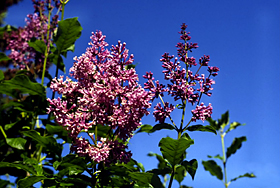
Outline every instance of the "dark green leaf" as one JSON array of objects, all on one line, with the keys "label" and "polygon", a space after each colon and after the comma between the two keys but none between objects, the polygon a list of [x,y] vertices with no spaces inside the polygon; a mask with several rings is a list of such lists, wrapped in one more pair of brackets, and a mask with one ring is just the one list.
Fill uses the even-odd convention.
[{"label": "dark green leaf", "polygon": [[67,143],[71,143],[71,138],[69,136],[68,132],[63,126],[56,124],[52,125],[50,124],[46,124],[46,129],[49,134],[57,134],[58,136],[58,138],[60,138],[67,142]]},{"label": "dark green leaf", "polygon": [[226,155],[227,159],[239,149],[241,148],[242,144],[242,142],[246,141],[246,137],[244,135],[243,137],[235,138],[232,143],[230,147],[227,148]]},{"label": "dark green leaf", "polygon": [[226,113],[222,114],[221,120],[220,118],[218,121],[219,128],[220,126],[223,130],[227,124],[229,124],[230,121],[229,116],[229,112],[227,111]]},{"label": "dark green leaf", "polygon": [[208,126],[198,125],[193,125],[186,128],[188,129],[186,130],[191,131],[198,131],[211,132],[215,134],[216,134],[216,132],[215,128],[209,125]]},{"label": "dark green leaf", "polygon": [[14,184],[10,183],[10,181],[0,179],[0,188],[7,188],[8,185],[12,185]]},{"label": "dark green leaf", "polygon": [[6,140],[7,144],[14,148],[21,150],[22,150],[26,149],[24,148],[26,141],[24,138],[20,138],[21,137],[17,138],[6,138]]},{"label": "dark green leaf", "polygon": [[47,177],[43,176],[29,176],[23,179],[19,180],[18,185],[21,188],[28,188],[35,184],[36,183],[42,180],[47,179],[48,179]]},{"label": "dark green leaf", "polygon": [[[1,61],[5,61],[12,60],[7,56],[6,55],[6,54],[2,52],[0,52],[0,63]],[[0,78],[0,80],[1,80],[1,79]]]},{"label": "dark green leaf", "polygon": [[230,126],[226,132],[227,133],[232,130],[236,129],[237,127],[245,125],[246,124],[241,124],[237,122],[234,122],[230,124]]},{"label": "dark green leaf", "polygon": [[10,80],[5,81],[2,83],[0,83],[0,93],[3,93],[9,95],[12,93],[12,90],[17,89],[21,91],[23,93],[28,93],[31,95],[39,95],[43,97],[45,97],[45,89],[42,85],[37,83],[31,82],[27,76],[23,75],[16,75],[15,77]]},{"label": "dark green leaf", "polygon": [[1,69],[0,72],[0,81],[4,79],[5,78],[4,75],[3,71]]},{"label": "dark green leaf", "polygon": [[60,54],[56,54],[59,52],[57,51],[55,51],[55,53],[49,55],[48,58],[50,62],[57,66],[59,70],[63,71],[64,73],[66,72],[65,67],[65,63],[64,65],[63,59]]},{"label": "dark green leaf", "polygon": [[167,174],[169,174],[169,176],[172,172],[172,168],[169,166],[167,166],[162,169],[153,169],[149,171],[147,171],[158,175],[164,176],[163,177]]},{"label": "dark green leaf", "polygon": [[181,166],[176,166],[175,170],[175,174],[174,178],[179,182],[179,184],[183,181],[186,175],[187,175],[185,167],[180,165]]},{"label": "dark green leaf", "polygon": [[189,186],[183,185],[181,185],[180,188],[194,188]]},{"label": "dark green leaf", "polygon": [[213,120],[212,118],[208,118],[207,121],[209,122],[210,126],[214,127],[217,131],[220,129],[220,126],[217,121]]},{"label": "dark green leaf", "polygon": [[184,166],[186,170],[191,176],[193,180],[194,180],[194,179],[196,172],[196,171],[198,167],[198,163],[196,159],[191,159],[193,160],[189,161],[186,160],[182,162],[182,166]]},{"label": "dark green leaf", "polygon": [[58,23],[58,29],[56,34],[54,37],[54,41],[56,45],[59,52],[63,52],[69,50],[69,49],[81,35],[82,28],[77,18],[69,18],[71,19],[66,19]]},{"label": "dark green leaf", "polygon": [[150,131],[154,128],[150,125],[146,124],[142,125],[141,125],[140,129],[135,133],[138,133],[143,132],[150,133]]},{"label": "dark green leaf", "polygon": [[252,173],[246,173],[230,180],[230,182],[236,181],[237,179],[245,177],[251,178],[255,178],[256,176]]},{"label": "dark green leaf", "polygon": [[171,130],[175,129],[171,124],[163,123],[158,123],[160,124],[156,124],[152,129],[150,132],[152,133],[159,130],[163,129],[167,129]]},{"label": "dark green leaf", "polygon": [[36,172],[32,166],[29,166],[25,164],[19,163],[14,163],[4,162],[0,162],[0,168],[7,167],[13,167],[15,168],[24,170],[30,173],[31,174],[36,174]]},{"label": "dark green leaf", "polygon": [[111,127],[109,126],[99,124],[94,126],[87,131],[90,133],[95,133],[95,128],[97,125],[97,135],[101,137],[105,137],[103,138],[107,137],[107,135],[113,136],[113,132]]},{"label": "dark green leaf", "polygon": [[135,180],[137,184],[141,186],[149,186],[151,184],[152,180],[152,179],[157,177],[158,179],[157,175],[151,173],[135,172],[131,172],[130,174],[129,172],[129,176],[134,182]]},{"label": "dark green leaf", "polygon": [[33,38],[34,39],[30,39],[32,40],[28,42],[28,45],[38,52],[42,53],[43,54],[44,54],[46,49],[46,45],[45,42],[41,41],[42,40],[37,40]]},{"label": "dark green leaf", "polygon": [[207,161],[202,161],[202,163],[204,167],[205,170],[210,172],[211,174],[212,175],[217,177],[218,179],[223,180],[223,175],[221,167],[217,165],[217,164],[214,160],[211,160]]},{"label": "dark green leaf", "polygon": [[159,168],[157,169],[162,169],[166,167],[167,166],[167,162],[162,156],[155,153],[150,152],[149,154],[148,152],[148,156],[156,156],[156,157],[159,162],[157,167]]},{"label": "dark green leaf", "polygon": [[181,163],[183,160],[185,156],[186,151],[185,151],[188,147],[194,143],[194,141],[193,140],[189,140],[185,138],[181,138],[176,140],[169,137],[165,137],[167,138],[162,138],[160,142],[159,141],[159,146],[164,158],[168,160],[171,165],[174,166]]}]

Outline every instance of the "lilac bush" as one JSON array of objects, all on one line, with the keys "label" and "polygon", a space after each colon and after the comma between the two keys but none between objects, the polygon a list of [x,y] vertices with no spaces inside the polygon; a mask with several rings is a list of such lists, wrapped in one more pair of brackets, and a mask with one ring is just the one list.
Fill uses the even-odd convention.
[{"label": "lilac bush", "polygon": [[[105,40],[106,36],[100,31],[92,33],[90,45],[86,50],[86,52],[79,57],[74,58],[75,61],[73,66],[70,70],[70,75],[77,81],[71,80],[68,76],[64,82],[62,77],[53,79],[50,88],[57,93],[62,94],[62,98],[52,99],[48,99],[50,106],[48,113],[53,113],[56,118],[56,122],[66,127],[70,132],[70,136],[74,142],[70,150],[77,153],[81,156],[87,156],[96,162],[104,161],[108,162],[121,161],[128,162],[131,156],[131,152],[125,150],[127,147],[125,143],[132,135],[135,130],[140,126],[140,122],[142,117],[149,114],[148,110],[151,106],[150,101],[153,95],[149,92],[145,91],[138,82],[138,76],[133,68],[127,67],[134,62],[133,55],[128,55],[128,49],[126,49],[126,43],[119,42],[109,50],[107,48],[108,44]],[[98,125],[110,127],[105,138],[98,135]],[[80,135],[81,132],[87,132],[89,140],[87,140]],[[93,129],[97,129],[93,132],[88,131]]]}]

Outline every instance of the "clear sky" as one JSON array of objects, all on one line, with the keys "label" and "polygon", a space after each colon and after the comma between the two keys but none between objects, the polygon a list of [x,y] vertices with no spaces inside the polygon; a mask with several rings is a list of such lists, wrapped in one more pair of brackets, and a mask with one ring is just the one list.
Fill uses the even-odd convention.
[{"label": "clear sky", "polygon": [[[144,83],[142,76],[147,71],[152,71],[157,79],[163,82],[163,77],[160,59],[165,52],[176,55],[176,45],[179,39],[180,26],[183,22],[187,24],[192,37],[192,42],[197,42],[199,46],[191,55],[198,59],[203,55],[210,55],[210,65],[219,67],[221,71],[216,79],[212,97],[202,99],[206,103],[211,102],[213,106],[213,118],[216,119],[229,109],[231,121],[236,121],[247,124],[228,134],[225,141],[228,148],[234,137],[246,136],[247,140],[239,151],[228,160],[228,178],[230,179],[246,172],[252,172],[258,177],[254,179],[244,178],[232,183],[229,187],[233,188],[250,187],[254,188],[272,188],[280,186],[280,139],[279,102],[280,80],[279,75],[280,67],[279,63],[280,45],[280,4],[279,0],[239,0],[231,1],[213,0],[209,1],[179,0],[105,0],[101,1],[89,0],[70,0],[66,7],[65,18],[78,17],[83,29],[81,38],[76,42],[76,49],[74,53],[69,53],[66,63],[67,74],[73,62],[72,57],[81,55],[85,50],[92,31],[101,30],[107,37],[107,42],[111,45],[116,45],[118,40],[127,43],[127,47],[134,55],[137,65],[136,70],[140,77],[140,84]],[[201,160],[206,160],[208,155],[222,154],[220,138],[211,133],[195,132],[189,134],[195,140],[195,144],[190,147],[188,151],[187,160],[195,158],[200,162],[194,182],[189,176],[182,183],[195,188],[216,187],[223,187],[222,183],[203,169]],[[150,135],[143,133],[134,136],[129,146],[133,153],[133,157],[139,162],[143,163],[147,171],[157,166],[157,160],[146,155],[150,151],[159,153],[158,143],[161,138],[168,135],[176,139],[176,134],[170,131],[161,131]],[[24,16],[33,12],[31,0],[22,0],[24,1],[10,8],[6,23],[17,26],[24,26]],[[154,125],[154,120],[152,116],[143,119],[142,123]],[[179,123],[180,116],[176,111],[170,115]],[[173,187],[179,187],[175,182]]]}]

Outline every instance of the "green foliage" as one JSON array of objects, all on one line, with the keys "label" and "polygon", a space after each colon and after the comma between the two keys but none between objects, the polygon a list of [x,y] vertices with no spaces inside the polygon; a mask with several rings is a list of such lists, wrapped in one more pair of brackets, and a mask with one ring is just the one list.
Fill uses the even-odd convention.
[{"label": "green foliage", "polygon": [[217,164],[214,160],[210,160],[206,161],[202,161],[202,163],[204,167],[205,170],[210,172],[211,174],[212,175],[217,177],[218,179],[223,180],[223,173],[221,167],[218,165]]},{"label": "green foliage", "polygon": [[241,148],[242,144],[242,142],[245,142],[247,140],[245,136],[237,138],[235,138],[232,143],[230,147],[227,148],[226,155],[227,160],[232,154],[236,153],[237,150]]},{"label": "green foliage", "polygon": [[170,125],[172,124],[164,123],[161,123],[157,124],[153,126],[147,124],[141,125],[140,129],[135,133],[145,132],[148,133],[152,133],[156,131],[158,131],[164,129],[172,130],[175,129],[174,126]]},{"label": "green foliage", "polygon": [[206,126],[200,125],[194,125],[187,127],[187,130],[190,131],[198,131],[211,132],[215,134],[217,134],[215,128],[210,125]]},{"label": "green foliage", "polygon": [[162,138],[160,142],[159,141],[159,146],[163,156],[172,166],[174,166],[181,163],[185,157],[186,151],[186,149],[191,145],[195,143],[193,142],[195,141],[184,138],[181,138],[176,140],[169,137],[165,137],[167,138]]},{"label": "green foliage", "polygon": [[193,180],[194,180],[194,179],[196,172],[196,171],[198,167],[198,163],[196,159],[192,159],[191,161],[184,160],[182,163],[182,166],[184,166],[186,170],[191,176]]},{"label": "green foliage", "polygon": [[59,25],[58,28],[57,32],[54,37],[54,42],[56,45],[59,52],[65,52],[71,50],[73,50],[73,46],[76,40],[80,37],[82,29],[82,28],[77,18],[70,18],[59,22],[58,25]]}]

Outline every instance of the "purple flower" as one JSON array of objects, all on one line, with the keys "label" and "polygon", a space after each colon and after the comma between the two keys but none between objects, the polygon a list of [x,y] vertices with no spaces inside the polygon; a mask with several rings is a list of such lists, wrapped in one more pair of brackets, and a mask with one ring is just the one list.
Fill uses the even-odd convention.
[{"label": "purple flower", "polygon": [[212,111],[213,107],[212,109],[211,102],[207,107],[203,104],[205,103],[201,103],[201,104],[196,106],[196,109],[195,109],[191,111],[193,115],[192,119],[191,120],[195,122],[197,121],[195,120],[202,120],[204,122],[206,119],[211,117]]},{"label": "purple flower", "polygon": [[154,108],[155,110],[153,113],[153,114],[155,117],[156,121],[159,121],[160,123],[164,123],[166,117],[169,117],[171,112],[176,108],[171,104],[170,103],[170,107],[168,102],[166,102],[165,101],[164,106],[163,108],[159,102]]},{"label": "purple flower", "polygon": [[[134,69],[126,69],[124,65],[129,65],[133,63],[133,55],[129,55],[127,49],[125,48],[126,44],[119,41],[117,45],[107,49],[108,44],[105,40],[106,36],[100,31],[92,33],[90,45],[86,50],[86,52],[79,57],[75,57],[74,65],[70,69],[70,75],[77,81],[74,81],[67,77],[65,82],[62,77],[53,79],[50,89],[62,95],[62,99],[57,99],[49,100],[50,103],[49,112],[53,112],[56,117],[56,121],[70,131],[70,135],[74,143],[72,150],[82,156],[87,156],[97,162],[104,161],[108,163],[119,161],[124,162],[128,162],[132,154],[124,149],[128,149],[124,144],[128,138],[130,138],[135,130],[140,126],[142,117],[149,114],[148,108],[151,107],[150,101],[154,95],[150,92],[146,92],[138,83],[138,76]],[[97,137],[90,137],[96,144],[92,144],[80,136],[81,131],[85,132],[97,125],[110,126],[114,135],[107,135],[106,139]],[[158,84],[157,87],[149,88],[159,92],[164,90],[162,85]],[[152,81],[152,74],[147,73],[146,77]]]}]

